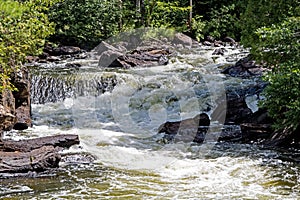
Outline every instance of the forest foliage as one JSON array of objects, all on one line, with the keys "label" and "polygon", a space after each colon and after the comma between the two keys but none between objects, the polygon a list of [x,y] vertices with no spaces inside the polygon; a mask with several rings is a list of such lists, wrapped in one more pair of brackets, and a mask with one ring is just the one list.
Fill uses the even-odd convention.
[{"label": "forest foliage", "polygon": [[15,89],[13,85],[10,82],[10,75],[24,62],[27,55],[36,55],[42,52],[45,42],[45,38],[55,32],[54,23],[50,22],[45,12],[54,2],[49,0],[39,0],[22,2],[9,0],[1,0],[0,3],[0,72],[0,92],[4,89]]},{"label": "forest foliage", "polygon": [[300,122],[300,62],[299,58],[300,16],[300,0],[172,0],[50,0],[25,0],[21,1],[5,0],[0,0],[0,72],[0,90],[7,88],[14,89],[9,80],[9,76],[21,63],[25,61],[26,55],[35,55],[41,52],[46,40],[65,45],[74,45],[90,49],[109,37],[124,31],[142,27],[151,27],[156,28],[161,27],[183,32],[198,40],[202,40],[209,35],[219,39],[229,36],[242,43],[246,47],[250,47],[251,53],[256,60],[264,61],[271,70],[263,78],[270,83],[264,92],[264,99],[260,105],[268,108],[270,114],[275,120],[275,129],[285,128],[296,129]]}]

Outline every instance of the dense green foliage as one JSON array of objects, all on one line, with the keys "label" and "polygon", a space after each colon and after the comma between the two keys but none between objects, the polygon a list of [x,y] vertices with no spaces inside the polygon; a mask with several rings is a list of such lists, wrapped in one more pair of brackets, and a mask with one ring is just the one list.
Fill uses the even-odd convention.
[{"label": "dense green foliage", "polygon": [[241,31],[239,23],[240,15],[245,9],[245,3],[248,0],[230,1],[195,1],[192,8],[193,12],[193,17],[191,22],[189,18],[191,8],[188,0],[159,0],[147,0],[132,1],[126,0],[89,0],[85,1],[66,0],[53,6],[49,12],[49,19],[56,24],[56,34],[50,39],[63,44],[71,44],[87,48],[91,48],[100,43],[100,41],[125,30],[139,28],[142,26],[156,28],[161,27],[173,29],[177,31],[187,33],[199,40],[204,38],[205,35],[211,35],[217,38],[222,38],[228,36],[239,39]]},{"label": "dense green foliage", "polygon": [[249,0],[245,11],[242,15],[241,21],[242,31],[242,42],[245,46],[253,48],[254,51],[256,51],[255,46],[258,40],[258,35],[254,33],[258,28],[270,26],[273,24],[277,24],[289,17],[295,16],[299,7],[299,0]]},{"label": "dense green foliage", "polygon": [[0,91],[7,88],[9,89],[13,89],[9,77],[12,72],[16,70],[21,63],[24,62],[27,55],[35,55],[41,52],[45,41],[44,39],[49,35],[54,32],[54,28],[53,24],[49,22],[47,16],[43,13],[52,2],[47,0],[39,1],[29,1],[21,2],[9,0],[1,0],[0,5],[0,68],[1,72],[0,77]]},{"label": "dense green foliage", "polygon": [[119,0],[65,0],[62,2],[58,3],[53,6],[49,12],[49,16],[50,20],[56,24],[56,32],[52,39],[57,42],[64,44],[74,45],[88,48],[91,46],[95,46],[101,42],[101,40],[105,39],[115,34],[119,31],[119,23],[122,16],[122,12],[119,4]]},{"label": "dense green foliage", "polygon": [[263,61],[269,66],[270,72],[266,74],[264,78],[269,84],[264,92],[265,99],[261,103],[262,106],[267,108],[271,117],[274,119],[274,128],[279,130],[283,129],[293,131],[299,126],[300,122],[300,57],[300,0],[250,0],[242,19],[243,23],[242,42],[246,47],[251,47],[251,52],[255,59]]},{"label": "dense green foliage", "polygon": [[260,58],[268,62],[272,69],[265,77],[266,81],[268,81],[269,85],[264,92],[266,98],[262,103],[262,105],[267,107],[271,116],[275,119],[275,129],[289,128],[294,130],[300,125],[300,45],[300,17],[291,17],[279,24],[261,28],[257,30],[257,34],[259,37],[259,42],[257,46],[258,53],[256,58]]}]

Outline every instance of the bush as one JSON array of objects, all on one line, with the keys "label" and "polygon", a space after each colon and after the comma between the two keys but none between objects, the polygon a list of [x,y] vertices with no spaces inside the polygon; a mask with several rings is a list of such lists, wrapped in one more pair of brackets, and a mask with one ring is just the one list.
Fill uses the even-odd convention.
[{"label": "bush", "polygon": [[223,38],[227,36],[229,36],[235,38],[239,38],[239,36],[240,30],[238,25],[239,19],[237,14],[236,13],[236,7],[235,3],[230,5],[224,5],[220,8],[215,10],[210,11],[210,18],[211,19],[207,20],[204,32],[205,35],[209,35],[214,37],[217,38]]},{"label": "bush", "polygon": [[255,33],[258,28],[271,26],[273,24],[277,24],[289,17],[294,16],[298,12],[299,14],[299,0],[249,0],[245,11],[241,18],[241,22],[242,34],[241,41],[245,47],[251,47],[253,52],[257,51],[256,49],[256,45],[258,41],[258,35]]},{"label": "bush", "polygon": [[148,13],[147,20],[147,24],[148,26],[158,28],[163,27],[170,28],[174,28],[178,31],[183,32],[188,30],[188,17],[189,15],[190,7],[186,6],[182,6],[179,1],[169,2],[157,1],[157,2],[153,4],[149,4],[147,7]]},{"label": "bush", "polygon": [[264,92],[265,99],[262,103],[262,106],[267,107],[270,115],[275,121],[274,127],[277,129],[289,128],[293,131],[299,126],[300,122],[300,43],[300,17],[291,17],[277,25],[273,25],[269,27],[265,27],[258,29],[256,33],[259,39],[255,46],[259,53],[256,53],[256,57],[261,59],[267,61],[272,70],[263,78],[270,83]]},{"label": "bush", "polygon": [[53,1],[47,0],[42,0],[20,2],[9,0],[1,0],[0,3],[0,52],[0,72],[1,70],[0,79],[1,84],[0,87],[0,92],[4,89],[14,89],[9,80],[10,74],[15,71],[24,62],[27,55],[36,55],[42,52],[43,46],[44,48],[45,38],[54,32],[54,24],[50,23],[47,17],[43,12],[47,10],[47,7],[51,5]]},{"label": "bush", "polygon": [[63,0],[65,1],[56,4],[51,8],[49,12],[49,16],[50,20],[56,24],[55,30],[55,34],[50,39],[54,41],[66,45],[74,45],[89,49],[99,44],[102,40],[114,35],[119,32],[119,23],[122,16],[122,11],[120,8],[119,0]]}]

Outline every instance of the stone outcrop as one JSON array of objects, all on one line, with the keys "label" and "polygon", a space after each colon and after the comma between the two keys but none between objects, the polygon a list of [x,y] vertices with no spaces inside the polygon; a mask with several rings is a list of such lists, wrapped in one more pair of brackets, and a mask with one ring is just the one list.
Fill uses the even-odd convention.
[{"label": "stone outcrop", "polygon": [[6,140],[0,141],[0,178],[2,173],[18,173],[37,172],[41,172],[49,169],[50,168],[57,168],[61,159],[61,155],[58,152],[64,148],[68,148],[73,145],[79,144],[79,140],[78,135],[73,135],[60,135],[44,137],[26,140],[15,141],[11,140]]},{"label": "stone outcrop", "polygon": [[224,69],[222,71],[223,74],[226,74],[233,77],[247,78],[254,77],[260,77],[263,73],[264,72],[268,70],[262,66],[264,65],[260,64],[262,63],[257,63],[255,60],[251,59],[251,55],[240,60],[234,65],[227,67]]},{"label": "stone outcrop", "polygon": [[31,126],[31,118],[30,114],[31,109],[30,104],[30,85],[29,76],[28,72],[26,68],[21,68],[11,76],[11,81],[18,90],[14,91],[4,90],[0,96],[0,131],[7,131],[13,128],[20,130],[26,129]]},{"label": "stone outcrop", "polygon": [[126,51],[126,48],[120,46],[117,48],[105,42],[103,42],[94,50],[99,57],[99,61],[98,66],[104,68],[106,67],[111,68],[123,68],[127,69],[133,67],[146,67],[160,65],[164,65],[168,64],[168,57],[171,53],[168,48],[154,46],[142,47],[137,48],[131,51]]},{"label": "stone outcrop", "polygon": [[3,91],[0,97],[1,102],[0,103],[0,132],[8,130],[11,130],[16,122],[15,109],[15,100],[11,91]]},{"label": "stone outcrop", "polygon": [[177,33],[174,35],[173,44],[179,45],[183,45],[182,46],[187,48],[191,48],[193,44],[193,42],[192,38],[191,38],[188,36],[182,33]]},{"label": "stone outcrop", "polygon": [[161,125],[158,129],[158,133],[165,133],[164,139],[168,140],[166,141],[173,140],[178,141],[191,142],[191,141],[200,143],[204,141],[205,137],[206,132],[207,133],[210,122],[209,116],[205,113],[202,113],[197,115],[193,118],[186,119],[181,121],[169,122],[169,121]]}]

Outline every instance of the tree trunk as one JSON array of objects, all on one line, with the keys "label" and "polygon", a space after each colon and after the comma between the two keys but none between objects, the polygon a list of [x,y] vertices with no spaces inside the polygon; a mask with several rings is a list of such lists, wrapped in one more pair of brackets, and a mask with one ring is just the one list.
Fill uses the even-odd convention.
[{"label": "tree trunk", "polygon": [[145,5],[145,1],[144,0],[140,0],[140,4],[141,16],[141,22],[143,26],[145,26],[145,22],[146,18],[145,19],[146,14]]},{"label": "tree trunk", "polygon": [[192,15],[193,7],[193,2],[194,1],[190,0],[190,5],[189,20],[188,24],[189,23],[190,32],[192,32],[192,21],[193,13]]}]

